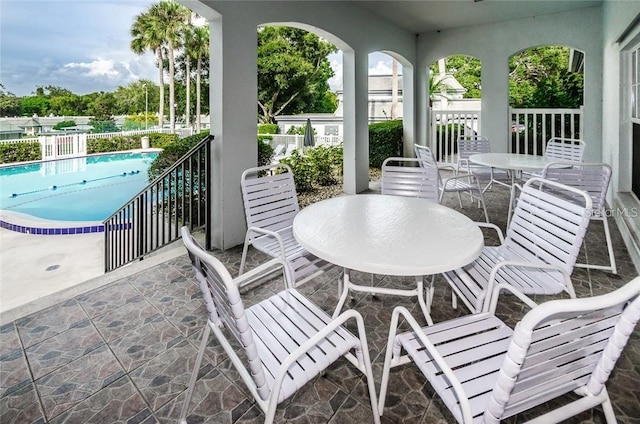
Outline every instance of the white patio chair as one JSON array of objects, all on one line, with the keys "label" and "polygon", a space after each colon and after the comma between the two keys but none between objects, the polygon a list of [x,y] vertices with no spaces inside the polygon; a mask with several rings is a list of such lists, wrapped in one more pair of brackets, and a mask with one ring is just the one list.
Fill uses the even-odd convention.
[{"label": "white patio chair", "polygon": [[[548,140],[544,152],[544,157],[550,160],[568,162],[582,162],[584,153],[585,144],[583,140],[578,139],[574,139],[554,137]],[[522,172],[520,178],[523,182],[529,178],[542,176],[541,172]]]},{"label": "white patio chair", "polygon": [[575,267],[605,270],[617,275],[617,269],[609,226],[605,209],[606,205],[606,196],[612,174],[611,167],[605,163],[581,163],[580,165],[568,166],[564,163],[549,163],[542,171],[542,178],[551,180],[583,190],[590,194],[593,203],[592,210],[590,214],[591,220],[595,220],[602,221],[604,229],[609,260],[609,265],[583,264],[576,264]]},{"label": "white patio chair", "polygon": [[544,156],[549,159],[556,159],[559,161],[582,162],[584,153],[585,144],[583,140],[578,139],[556,138],[558,137],[549,139],[546,145]]},{"label": "white patio chair", "polygon": [[417,166],[424,161],[419,158],[390,157],[384,160],[382,166],[381,193],[384,195],[394,195],[399,196],[424,198],[435,203],[439,203],[438,172],[436,168]]},{"label": "white patio chair", "polygon": [[[619,289],[601,296],[577,299],[553,300],[537,306],[525,297],[523,301],[534,308],[512,329],[494,315],[500,289],[509,289],[507,285],[498,287],[487,310],[481,313],[468,315],[422,328],[404,307],[397,307],[393,312],[380,390],[379,411],[383,414],[390,368],[410,362],[415,363],[458,423],[496,423],[556,399],[562,405],[528,422],[544,423],[559,422],[601,404],[607,423],[615,423],[616,419],[605,384],[640,317],[640,276]],[[410,323],[411,331],[396,335],[400,314]],[[578,394],[578,398],[561,396],[573,393]]]},{"label": "white patio chair", "polygon": [[287,263],[286,270],[296,287],[314,278],[332,265],[311,254],[299,245],[292,232],[293,219],[298,212],[299,208],[293,173],[290,167],[284,164],[273,164],[260,167],[247,169],[241,176],[241,184],[246,220],[248,229],[246,234],[239,272],[240,276],[244,272],[248,250],[251,245],[256,249],[272,257],[279,257]]},{"label": "white patio chair", "polygon": [[[549,295],[567,292],[570,297],[575,297],[575,292],[570,278],[590,219],[589,215],[592,208],[592,199],[586,192],[559,183],[532,177],[523,187],[507,230],[506,239],[496,225],[480,223],[477,225],[495,229],[501,241],[500,246],[486,246],[478,259],[466,266],[443,274],[453,290],[454,308],[456,304],[456,296],[461,298],[472,313],[480,312],[486,296],[490,296],[495,285],[502,283],[509,283],[522,293],[529,295]],[[570,195],[571,201],[565,198]]]},{"label": "white patio chair", "polygon": [[477,135],[468,135],[464,136],[460,136],[457,141],[458,151],[458,171],[464,171],[475,176],[479,182],[484,181],[488,182],[482,190],[483,192],[489,189],[495,183],[507,186],[511,186],[511,179],[508,171],[476,164],[470,161],[469,157],[476,154],[491,153],[491,147],[489,139],[485,137]]},{"label": "white patio chair", "polygon": [[[424,166],[423,159],[415,158],[390,157],[383,161],[381,183],[381,194],[387,195],[422,198],[434,203],[439,203],[440,200],[438,183],[439,177],[437,168]],[[424,297],[424,281],[423,276],[416,276],[416,290],[405,290],[409,293],[416,295],[420,306],[425,314],[429,311],[428,307],[429,303]],[[371,276],[371,284],[374,285],[374,275]]]},{"label": "white patio chair", "polygon": [[[333,319],[292,287],[292,282],[285,276],[285,289],[253,306],[245,309],[238,289],[245,281],[270,273],[274,267],[286,267],[287,263],[278,257],[234,279],[220,261],[203,250],[192,237],[186,227],[182,227],[181,234],[207,307],[208,317],[180,416],[180,423],[185,424],[188,410],[210,333],[213,332],[265,415],[265,423],[272,423],[278,404],[289,398],[305,384],[320,374],[339,358],[344,357],[366,376],[374,422],[379,423],[375,390],[363,319],[357,311],[350,310]],[[359,337],[355,337],[341,325],[351,319],[355,320]]]},{"label": "white patio chair", "polygon": [[[426,166],[434,168],[438,170],[439,200],[441,204],[444,193],[457,193],[460,206],[462,208],[461,192],[468,192],[472,200],[477,200],[480,208],[480,205],[484,212],[486,222],[489,222],[488,215],[483,196],[477,177],[471,174],[465,175],[455,175],[455,168],[448,165],[442,166],[438,166],[437,162],[433,153],[428,147],[415,144],[414,149],[417,157],[424,161],[420,162],[421,166]],[[440,169],[449,169],[454,172],[454,176],[443,179],[440,174]]]},{"label": "white patio chair", "polygon": [[273,162],[276,163],[282,158],[284,157],[285,145],[283,144],[279,144],[274,148],[273,157]]}]

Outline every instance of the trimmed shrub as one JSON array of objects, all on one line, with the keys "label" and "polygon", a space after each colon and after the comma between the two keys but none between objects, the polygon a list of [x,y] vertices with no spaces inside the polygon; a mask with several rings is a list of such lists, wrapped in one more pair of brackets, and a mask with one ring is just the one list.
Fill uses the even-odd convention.
[{"label": "trimmed shrub", "polygon": [[340,149],[340,153],[342,153],[342,147],[336,148],[325,146],[317,146],[307,150],[306,154],[315,169],[316,181],[320,186],[330,186],[338,183],[338,179],[337,170],[342,170],[336,162],[339,160],[342,165],[342,155],[338,158],[337,149]]},{"label": "trimmed shrub", "polygon": [[402,156],[403,150],[403,126],[401,120],[391,120],[386,122],[376,123],[369,125],[369,163],[371,167],[381,168],[383,161],[389,157],[398,156]]},{"label": "trimmed shrub", "polygon": [[[168,145],[177,142],[179,138],[177,134],[153,133],[149,134],[150,145],[155,148],[164,148]],[[205,138],[206,134],[200,136],[200,139]],[[208,130],[206,133],[208,134]]]},{"label": "trimmed shrub", "polygon": [[279,132],[279,126],[276,124],[267,123],[269,124],[259,124],[258,127],[258,134],[278,134]]},{"label": "trimmed shrub", "polygon": [[21,143],[14,143],[0,144],[0,163],[9,163],[33,161],[42,159],[42,155],[40,143],[36,142],[25,142]]},{"label": "trimmed shrub", "polygon": [[260,136],[258,136],[258,166],[262,166],[270,164],[273,158],[274,149],[269,143],[262,140]]},{"label": "trimmed shrub", "polygon": [[87,140],[87,154],[112,152],[117,151],[123,151],[141,148],[141,136],[137,135],[133,135],[129,136],[119,136],[108,138],[99,138]]},{"label": "trimmed shrub", "polygon": [[316,169],[312,161],[309,156],[305,156],[299,153],[298,150],[294,150],[289,157],[281,159],[280,162],[290,166],[293,172],[296,189],[298,194],[309,192],[314,190],[313,185],[317,175]]}]

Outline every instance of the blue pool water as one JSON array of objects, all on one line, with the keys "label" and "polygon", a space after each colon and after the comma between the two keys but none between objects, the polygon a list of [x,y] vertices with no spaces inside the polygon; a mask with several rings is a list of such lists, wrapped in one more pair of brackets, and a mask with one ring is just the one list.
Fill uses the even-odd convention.
[{"label": "blue pool water", "polygon": [[58,221],[103,221],[146,186],[148,182],[148,168],[158,153],[122,153],[52,161],[6,167],[0,167],[0,209],[29,215],[39,218]]}]

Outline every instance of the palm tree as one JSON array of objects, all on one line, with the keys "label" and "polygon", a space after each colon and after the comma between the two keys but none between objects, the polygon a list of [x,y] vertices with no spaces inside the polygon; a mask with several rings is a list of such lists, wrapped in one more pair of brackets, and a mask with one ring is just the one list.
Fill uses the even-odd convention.
[{"label": "palm tree", "polygon": [[153,4],[149,10],[149,14],[158,21],[164,43],[166,44],[168,53],[169,75],[169,111],[170,129],[173,134],[175,130],[175,50],[181,47],[181,41],[182,28],[189,17],[192,11],[172,0],[164,0],[159,3]]},{"label": "palm tree", "polygon": [[209,27],[207,26],[193,28],[191,41],[186,47],[187,55],[196,59],[196,108],[195,112],[196,118],[195,127],[196,133],[200,133],[201,125],[200,119],[201,113],[201,77],[203,60],[205,60],[209,55]]},{"label": "palm tree", "polygon": [[130,45],[131,50],[138,55],[142,55],[148,50],[156,54],[159,73],[159,108],[158,113],[159,125],[161,129],[164,121],[164,76],[164,61],[162,45],[164,41],[160,23],[154,16],[148,12],[137,15],[130,31],[133,38]]}]

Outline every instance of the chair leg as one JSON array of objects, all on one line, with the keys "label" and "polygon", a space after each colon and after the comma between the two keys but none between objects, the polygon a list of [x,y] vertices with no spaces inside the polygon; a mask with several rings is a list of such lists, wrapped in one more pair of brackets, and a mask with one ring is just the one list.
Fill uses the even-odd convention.
[{"label": "chair leg", "polygon": [[613,274],[617,274],[617,267],[613,248],[611,235],[607,217],[605,211],[602,211],[603,222],[606,240],[609,258],[610,260],[611,271]]},{"label": "chair leg", "polygon": [[241,263],[239,267],[239,271],[238,275],[242,275],[244,273],[244,269],[246,262],[247,255],[248,251],[249,243],[248,237],[246,237],[245,240],[241,259]]},{"label": "chair leg", "polygon": [[340,313],[345,303],[349,293],[350,277],[350,270],[346,269],[345,268],[343,277],[344,281],[342,283],[342,292],[339,300],[333,315],[332,318],[336,318]]},{"label": "chair leg", "polygon": [[608,424],[613,424],[617,423],[617,421],[615,415],[608,393],[605,388],[604,388],[606,399],[602,404],[603,411],[605,416],[605,419]]},{"label": "chair leg", "polygon": [[185,398],[181,411],[179,419],[179,424],[185,424],[187,423],[186,419],[189,405],[191,400],[199,372],[201,364],[209,337],[210,333],[210,325],[214,325],[208,320],[203,331],[200,347],[198,351],[196,359]]}]

